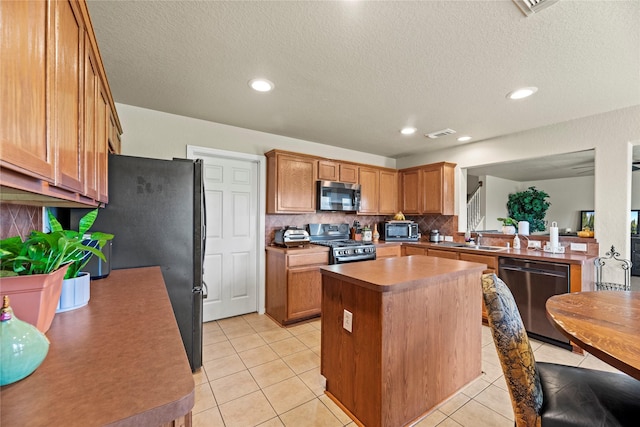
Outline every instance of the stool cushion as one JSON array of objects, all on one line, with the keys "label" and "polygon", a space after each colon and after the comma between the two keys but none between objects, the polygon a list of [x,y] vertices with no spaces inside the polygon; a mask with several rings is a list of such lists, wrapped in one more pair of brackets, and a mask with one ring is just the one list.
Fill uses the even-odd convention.
[{"label": "stool cushion", "polygon": [[640,426],[640,381],[624,374],[614,373],[556,364],[537,362],[536,367],[540,376],[543,393],[543,403],[541,414],[543,427],[592,426],[608,427],[625,426]]}]

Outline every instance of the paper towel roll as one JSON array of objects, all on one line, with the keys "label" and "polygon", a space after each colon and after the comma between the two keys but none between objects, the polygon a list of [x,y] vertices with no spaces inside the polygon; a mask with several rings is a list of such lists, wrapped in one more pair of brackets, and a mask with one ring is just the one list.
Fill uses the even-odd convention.
[{"label": "paper towel roll", "polygon": [[555,253],[559,245],[559,236],[558,231],[557,222],[552,222],[552,224],[550,228],[549,227],[550,233],[550,242],[551,250]]},{"label": "paper towel roll", "polygon": [[529,225],[530,225],[528,221],[519,221],[518,224],[518,234],[526,236],[529,235]]}]

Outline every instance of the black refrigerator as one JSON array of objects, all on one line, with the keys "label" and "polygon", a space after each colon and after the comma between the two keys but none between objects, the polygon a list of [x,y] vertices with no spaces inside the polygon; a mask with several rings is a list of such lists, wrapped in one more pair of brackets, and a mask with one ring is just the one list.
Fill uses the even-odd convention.
[{"label": "black refrigerator", "polygon": [[[202,315],[203,293],[203,265],[205,230],[205,210],[201,160],[189,160],[185,159],[163,160],[110,154],[108,161],[109,202],[99,213],[91,230],[114,234],[110,265],[111,270],[151,266],[160,266],[188,358],[193,372],[202,366]],[[86,209],[70,209],[70,223],[76,225]]]}]

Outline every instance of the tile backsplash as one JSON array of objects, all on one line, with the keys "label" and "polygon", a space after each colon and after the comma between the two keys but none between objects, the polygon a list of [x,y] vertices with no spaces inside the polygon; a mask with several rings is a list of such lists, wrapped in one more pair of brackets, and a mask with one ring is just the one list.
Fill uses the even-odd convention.
[{"label": "tile backsplash", "polygon": [[11,237],[18,235],[23,239],[30,234],[31,230],[42,230],[42,208],[38,207],[5,203],[0,203],[0,239]]},{"label": "tile backsplash", "polygon": [[[266,215],[265,224],[265,245],[270,245],[274,239],[275,232],[285,226],[295,226],[304,227],[310,223],[346,223],[351,226],[355,220],[359,221],[361,225],[371,225],[391,219],[392,216],[353,215],[355,214],[333,213],[310,213],[308,214],[284,214]],[[457,216],[429,215],[407,217],[405,219],[412,220],[418,224],[420,232],[428,239],[429,233],[431,229],[438,229],[441,234],[452,235],[457,231]]]}]

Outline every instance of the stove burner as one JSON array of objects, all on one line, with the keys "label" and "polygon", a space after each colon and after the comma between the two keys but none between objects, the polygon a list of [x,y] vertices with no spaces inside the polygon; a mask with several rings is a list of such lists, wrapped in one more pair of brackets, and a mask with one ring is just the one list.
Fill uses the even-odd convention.
[{"label": "stove burner", "polygon": [[339,264],[359,261],[374,260],[376,259],[376,249],[374,244],[370,242],[366,242],[351,240],[335,240],[331,241],[315,241],[311,243],[315,244],[330,247],[329,255],[329,264]]}]

